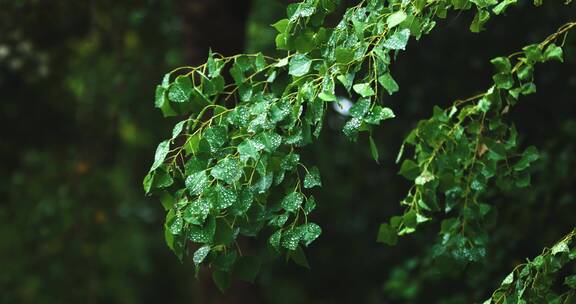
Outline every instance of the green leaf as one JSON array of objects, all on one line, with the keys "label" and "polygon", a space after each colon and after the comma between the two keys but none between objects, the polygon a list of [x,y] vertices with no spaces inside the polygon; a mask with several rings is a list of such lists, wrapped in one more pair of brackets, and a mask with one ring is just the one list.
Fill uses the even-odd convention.
[{"label": "green leaf", "polygon": [[553,59],[563,62],[563,52],[562,48],[553,43],[549,44],[551,45],[548,45],[544,52],[543,57],[544,55],[544,61],[552,60]]},{"label": "green leaf", "polygon": [[300,156],[298,154],[294,153],[288,153],[282,160],[280,166],[283,170],[289,171],[295,169],[298,164],[300,160]]},{"label": "green leaf", "polygon": [[236,202],[237,198],[236,193],[231,189],[227,188],[222,185],[218,184],[214,189],[214,191],[216,195],[214,203],[214,207],[218,210],[222,210],[227,208],[231,206]]},{"label": "green leaf", "polygon": [[229,184],[233,184],[241,178],[242,174],[242,170],[241,166],[237,160],[233,158],[229,157],[224,159],[217,163],[217,165],[213,167],[211,171],[211,175],[215,178],[223,181]]},{"label": "green leaf", "polygon": [[239,279],[244,281],[253,283],[257,275],[260,270],[261,264],[261,259],[255,256],[242,256],[237,262],[234,269],[234,276]]},{"label": "green leaf", "polygon": [[235,60],[234,65],[238,67],[241,71],[245,72],[250,70],[252,66],[252,63],[250,59],[251,58],[246,55],[239,55],[239,56],[235,58]]},{"label": "green leaf", "polygon": [[219,254],[211,261],[211,266],[213,266],[215,270],[218,270],[230,273],[236,261],[238,255],[236,251],[234,250],[227,250],[227,252]]},{"label": "green leaf", "polygon": [[490,62],[494,65],[499,73],[510,73],[512,69],[511,63],[508,57],[497,57],[497,58],[493,58]]},{"label": "green leaf", "polygon": [[358,118],[352,118],[345,124],[343,128],[343,132],[348,138],[353,139],[356,134],[357,134],[359,129],[362,124],[362,120]]},{"label": "green leaf", "polygon": [[349,112],[352,117],[361,118],[365,116],[368,112],[371,104],[369,99],[363,98],[361,98],[350,108]]},{"label": "green leaf", "polygon": [[188,239],[196,243],[202,243],[204,244],[211,243],[214,237],[216,225],[214,217],[210,217],[205,223],[204,226],[200,226],[192,225],[188,232]]},{"label": "green leaf", "polygon": [[489,158],[497,161],[506,159],[507,158],[507,154],[506,149],[503,143],[490,139],[486,138],[484,143],[490,151]]},{"label": "green leaf", "polygon": [[185,181],[185,184],[187,188],[192,195],[198,195],[200,194],[208,187],[209,183],[208,177],[205,171],[201,171],[196,173],[195,173],[187,177]]},{"label": "green leaf", "polygon": [[284,58],[279,59],[277,63],[273,66],[278,67],[283,67],[287,65],[288,65],[289,61],[288,62],[288,57],[284,57]]},{"label": "green leaf", "polygon": [[288,252],[288,257],[293,260],[296,264],[306,268],[310,269],[310,267],[308,261],[304,252],[301,247],[298,246],[295,250],[291,251]]},{"label": "green leaf", "polygon": [[171,85],[168,91],[168,97],[171,101],[179,103],[183,103],[189,100],[192,93],[193,87],[192,83],[189,77],[181,75],[176,78],[175,82]]},{"label": "green leaf", "polygon": [[282,247],[283,247],[290,250],[296,250],[301,239],[302,235],[300,227],[295,227],[297,228],[290,229],[285,231],[282,238],[281,243]]},{"label": "green leaf", "polygon": [[544,59],[541,48],[538,44],[534,44],[532,45],[526,46],[522,48],[527,58],[530,62],[539,62],[543,60]]},{"label": "green leaf", "polygon": [[193,256],[193,261],[195,265],[197,265],[201,264],[209,253],[211,249],[211,246],[209,245],[205,245],[207,246],[203,246],[196,250]]},{"label": "green leaf", "polygon": [[223,293],[229,288],[230,284],[230,274],[227,272],[219,270],[217,270],[212,273],[212,278],[214,282],[221,292]]},{"label": "green leaf", "polygon": [[164,117],[170,117],[178,115],[170,105],[169,100],[166,95],[165,93],[167,89],[160,86],[157,86],[155,100],[155,107],[161,109],[162,113]]},{"label": "green leaf", "polygon": [[308,189],[316,186],[320,186],[322,185],[320,177],[319,169],[316,167],[311,167],[313,168],[309,169],[304,179],[304,187]]},{"label": "green leaf", "polygon": [[477,107],[481,112],[486,113],[490,109],[491,103],[485,96],[478,101]]},{"label": "green leaf", "polygon": [[188,154],[194,154],[199,150],[199,146],[201,139],[201,134],[199,133],[194,134],[196,135],[190,136],[189,136],[184,145],[184,149],[187,155]]},{"label": "green leaf", "polygon": [[262,194],[266,192],[271,186],[274,178],[274,172],[270,172],[263,175],[262,176],[256,183],[253,188],[254,192],[260,194]]},{"label": "green leaf", "polygon": [[369,83],[359,83],[357,84],[356,84],[352,87],[356,93],[360,94],[363,98],[364,97],[374,96],[374,91],[370,85]]},{"label": "green leaf", "polygon": [[169,229],[171,233],[175,235],[179,234],[182,230],[184,222],[183,221],[182,217],[178,215],[177,215],[173,217],[171,221],[167,222],[168,226],[169,224]]},{"label": "green leaf", "polygon": [[528,81],[532,78],[533,74],[533,65],[529,64],[521,64],[516,73],[518,77],[521,81]]},{"label": "green leaf", "polygon": [[532,162],[533,162],[539,159],[539,154],[537,150],[534,146],[529,146],[523,153],[521,158],[513,167],[515,171],[522,171],[528,168]]},{"label": "green leaf", "polygon": [[245,189],[240,190],[236,201],[232,206],[230,210],[233,215],[238,216],[245,214],[248,211],[252,204],[254,200],[254,195],[251,189],[247,188],[243,188]]},{"label": "green leaf", "polygon": [[404,233],[405,234],[413,232],[418,222],[417,219],[417,213],[413,210],[411,210],[403,215],[402,219],[404,224],[408,229],[404,230],[400,231],[399,235],[400,234],[403,234],[402,231],[404,231]]},{"label": "green leaf", "polygon": [[386,244],[391,246],[396,245],[397,241],[397,235],[396,230],[386,223],[382,223],[379,228],[377,239],[377,242]]},{"label": "green leaf", "polygon": [[385,41],[384,40],[383,46],[388,49],[395,50],[405,50],[405,48],[408,42],[410,34],[410,30],[408,29],[404,29],[397,31],[392,35]]},{"label": "green leaf", "polygon": [[220,148],[227,142],[228,138],[228,133],[226,127],[222,126],[212,126],[204,131],[203,138],[208,142],[211,152],[216,152]]},{"label": "green leaf", "polygon": [[371,154],[373,158],[376,162],[377,163],[379,163],[379,154],[378,149],[376,145],[372,136],[371,135],[369,136],[370,150]]},{"label": "green leaf", "polygon": [[314,223],[309,223],[311,222],[308,223],[301,226],[302,232],[302,239],[306,247],[319,237],[322,231],[321,227]]},{"label": "green leaf", "polygon": [[397,11],[388,16],[387,21],[386,19],[387,24],[390,29],[396,26],[404,21],[407,17],[406,13],[403,11]]},{"label": "green leaf", "polygon": [[316,205],[315,199],[313,196],[309,196],[311,197],[308,197],[304,205],[304,206],[303,210],[306,215],[308,215],[315,209]]},{"label": "green leaf", "polygon": [[211,209],[211,205],[209,201],[204,198],[200,198],[190,203],[188,207],[184,210],[183,218],[185,221],[194,225],[203,225]]},{"label": "green leaf", "polygon": [[286,118],[290,114],[290,110],[289,106],[284,103],[280,104],[274,104],[270,107],[269,114],[269,118],[272,123],[276,123],[280,122]]},{"label": "green leaf", "polygon": [[349,48],[340,47],[336,48],[335,53],[336,62],[342,64],[347,64],[353,61],[354,59],[354,51]]},{"label": "green leaf", "polygon": [[378,77],[378,81],[381,85],[387,91],[390,96],[399,90],[399,86],[389,73],[386,73]]},{"label": "green leaf", "polygon": [[395,117],[395,115],[391,109],[386,107],[384,108],[380,106],[377,105],[373,107],[373,108],[364,119],[365,122],[369,124],[378,125],[381,121],[393,118]]},{"label": "green leaf", "polygon": [[280,33],[285,33],[289,23],[289,20],[287,19],[282,19],[273,24],[271,25]]},{"label": "green leaf", "polygon": [[155,101],[154,103],[156,108],[161,108],[164,103],[166,103],[166,98],[165,96],[166,88],[160,85],[157,85],[155,92]]},{"label": "green leaf", "polygon": [[229,72],[233,79],[236,85],[240,85],[244,82],[245,78],[244,73],[238,64],[234,63],[232,67],[233,68],[230,68]]},{"label": "green leaf", "polygon": [[350,90],[352,87],[355,74],[353,73],[348,73],[344,75],[338,75],[337,78],[342,84],[347,91],[348,92],[350,92]]},{"label": "green leaf", "polygon": [[231,225],[227,221],[223,219],[219,219],[216,223],[216,231],[215,229],[214,239],[213,243],[218,246],[218,245],[222,245],[226,246],[233,243],[237,235],[235,231]]},{"label": "green leaf", "polygon": [[[414,6],[418,12],[421,12],[424,8],[426,6],[427,0],[415,0],[413,3]],[[455,4],[455,8],[457,8],[456,6]]]},{"label": "green leaf", "polygon": [[152,173],[151,189],[159,189],[168,187],[172,185],[174,181],[174,180],[168,171],[167,171],[165,166],[161,166],[151,173]]},{"label": "green leaf", "polygon": [[303,201],[304,197],[301,192],[292,192],[285,196],[282,200],[281,205],[283,209],[289,212],[295,213],[301,205]]},{"label": "green leaf", "polygon": [[207,96],[213,96],[217,95],[223,91],[225,85],[225,81],[223,77],[219,75],[211,79],[206,78],[202,78],[202,83],[201,81],[202,88],[202,92]]},{"label": "green leaf", "polygon": [[435,179],[435,176],[430,172],[426,170],[425,169],[417,178],[416,176],[415,182],[414,180],[415,185],[423,185]]},{"label": "green leaf", "polygon": [[504,89],[510,89],[512,88],[514,84],[514,80],[511,74],[507,73],[498,73],[493,76],[494,84],[495,82],[496,87]]},{"label": "green leaf", "polygon": [[572,275],[565,277],[564,284],[570,288],[576,290],[576,275]]},{"label": "green leaf", "polygon": [[484,8],[495,5],[499,2],[496,0],[469,0],[473,3],[479,8]]},{"label": "green leaf", "polygon": [[179,136],[182,131],[184,126],[187,121],[187,119],[176,124],[173,129],[172,134],[172,139],[177,138],[175,137]]},{"label": "green leaf", "polygon": [[[291,15],[289,12],[290,19],[289,17],[290,22],[294,22],[298,21],[299,18],[312,16],[315,13],[316,9],[317,1],[311,2],[313,1],[306,1],[293,5],[295,9]],[[290,7],[288,11],[290,12]]]},{"label": "green leaf", "polygon": [[272,153],[281,145],[282,141],[282,137],[279,135],[273,132],[264,132],[266,133],[261,133],[257,135],[255,139],[258,143],[264,147],[263,149],[267,152]]},{"label": "green leaf", "polygon": [[215,77],[219,75],[221,71],[225,64],[223,60],[214,58],[214,54],[210,48],[207,61],[208,75],[210,77]]},{"label": "green leaf", "polygon": [[308,73],[310,69],[312,61],[304,54],[297,54],[290,60],[289,67],[289,74],[293,76],[299,77],[304,75]]},{"label": "green leaf", "polygon": [[259,72],[263,71],[265,69],[267,65],[266,60],[264,56],[260,51],[256,56],[254,60],[255,71]]},{"label": "green leaf", "polygon": [[161,85],[161,87],[166,88],[168,88],[170,84],[170,81],[171,73],[166,73],[163,77]]},{"label": "green leaf", "polygon": [[503,0],[497,5],[493,8],[493,12],[497,15],[501,14],[502,13],[506,10],[508,6],[515,4],[516,4],[517,0]]},{"label": "green leaf", "polygon": [[490,13],[487,11],[483,10],[479,10],[476,14],[470,26],[470,30],[475,33],[477,33],[483,30],[484,24],[488,21],[490,17]]},{"label": "green leaf", "polygon": [[289,214],[287,213],[282,213],[284,214],[280,214],[273,216],[269,223],[270,226],[274,226],[280,228],[284,226],[289,217]]},{"label": "green leaf", "polygon": [[530,82],[528,83],[526,83],[522,84],[521,89],[521,94],[526,95],[531,94],[536,92],[536,87],[534,83]]},{"label": "green leaf", "polygon": [[253,95],[253,92],[252,87],[250,84],[244,83],[238,86],[238,94],[240,98],[240,100],[246,102],[250,101]]},{"label": "green leaf", "polygon": [[282,235],[282,231],[281,230],[277,230],[270,236],[269,240],[269,244],[277,251],[281,250],[280,249],[280,243]]},{"label": "green leaf", "polygon": [[560,242],[559,242],[552,247],[551,250],[552,255],[556,255],[560,253],[566,253],[570,252],[570,249],[566,241],[562,241]]},{"label": "green leaf", "polygon": [[185,163],[185,169],[186,175],[191,175],[200,171],[204,171],[207,167],[207,163],[208,163],[207,159],[206,159],[193,156]]},{"label": "green leaf", "polygon": [[410,160],[404,160],[402,164],[400,169],[399,174],[410,180],[414,180],[415,179],[419,176],[420,172],[420,168],[419,167],[414,161]]},{"label": "green leaf", "polygon": [[338,6],[339,1],[337,0],[321,0],[322,7],[328,12],[332,12],[339,7]]},{"label": "green leaf", "polygon": [[175,200],[171,193],[170,193],[167,191],[163,191],[159,193],[159,200],[160,200],[163,207],[164,207],[165,211],[172,209],[175,203]]},{"label": "green leaf", "polygon": [[337,99],[335,95],[329,92],[321,92],[318,96],[321,100],[326,101],[337,101]]},{"label": "green leaf", "polygon": [[146,195],[149,195],[151,190],[152,190],[153,180],[154,182],[155,171],[150,171],[145,177],[143,181],[143,188],[145,192]]},{"label": "green leaf", "polygon": [[524,188],[530,186],[531,181],[531,177],[529,173],[522,173],[524,174],[519,174],[514,181],[515,186],[519,188]]},{"label": "green leaf", "polygon": [[156,169],[162,165],[167,156],[169,152],[170,142],[169,140],[164,140],[166,141],[163,141],[158,145],[155,153],[154,162],[150,169],[150,171],[152,171]]},{"label": "green leaf", "polygon": [[165,225],[164,230],[164,235],[166,244],[173,253],[177,256],[180,261],[181,262],[182,262],[184,254],[185,248],[185,241],[186,243],[185,237],[181,235],[177,236],[173,235],[167,228]]},{"label": "green leaf", "polygon": [[514,272],[511,273],[510,272],[502,282],[501,285],[506,286],[512,284],[514,281]]},{"label": "green leaf", "polygon": [[250,139],[245,139],[237,148],[238,152],[240,155],[242,161],[245,162],[250,158],[257,160],[259,157],[259,151],[263,149],[263,145],[260,144]]}]

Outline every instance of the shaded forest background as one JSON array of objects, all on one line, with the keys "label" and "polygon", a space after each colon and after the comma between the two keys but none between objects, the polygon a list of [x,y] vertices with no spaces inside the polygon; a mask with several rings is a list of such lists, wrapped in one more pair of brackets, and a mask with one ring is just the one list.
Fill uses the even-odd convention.
[{"label": "shaded forest background", "polygon": [[[269,25],[284,17],[287,1],[271,0],[235,1],[214,0],[166,1],[0,1],[0,303],[10,303],[474,303],[486,298],[516,264],[537,254],[573,227],[575,210],[576,145],[576,38],[568,37],[564,64],[552,63],[537,70],[538,93],[523,99],[512,114],[524,145],[536,145],[545,156],[533,167],[532,186],[522,191],[491,195],[499,211],[489,229],[492,237],[485,262],[465,265],[435,255],[437,222],[391,247],[375,243],[378,224],[399,212],[398,202],[408,188],[393,161],[404,137],[420,119],[430,116],[433,105],[447,106],[455,99],[467,97],[484,90],[491,80],[490,58],[511,53],[527,44],[538,42],[565,22],[576,19],[576,6],[550,2],[536,9],[527,1],[489,22],[486,31],[475,35],[467,29],[474,15],[467,13],[449,15],[432,34],[410,44],[392,69],[401,91],[382,102],[396,111],[397,119],[385,123],[374,135],[382,158],[378,166],[371,158],[366,138],[351,144],[339,133],[345,118],[335,111],[328,112],[328,123],[318,143],[304,150],[305,161],[317,164],[323,173],[323,187],[314,194],[319,204],[314,220],[323,227],[323,235],[306,251],[311,270],[280,259],[264,264],[255,285],[235,281],[227,294],[221,294],[204,272],[196,281],[191,260],[181,265],[164,244],[162,228],[164,212],[159,202],[144,197],[141,182],[153,159],[155,144],[168,134],[176,120],[166,121],[153,105],[154,88],[165,73],[178,66],[202,64],[210,48],[226,55],[260,51],[274,56],[274,30]],[[244,245],[256,252],[264,249],[249,243]],[[342,9],[355,1],[342,1]],[[336,22],[340,15],[335,14],[329,22]]]}]

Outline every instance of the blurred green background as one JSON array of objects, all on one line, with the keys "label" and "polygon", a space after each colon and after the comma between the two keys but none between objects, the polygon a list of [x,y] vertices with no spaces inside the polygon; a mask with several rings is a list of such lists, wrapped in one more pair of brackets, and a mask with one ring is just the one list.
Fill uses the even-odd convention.
[{"label": "blurred green background", "polygon": [[[180,65],[202,64],[210,48],[227,55],[260,51],[275,56],[272,23],[284,16],[287,0],[74,1],[0,0],[0,303],[476,303],[487,297],[517,263],[534,256],[573,227],[576,208],[576,40],[572,34],[566,42],[565,64],[553,63],[537,68],[538,93],[521,101],[512,114],[524,145],[536,145],[545,156],[533,167],[532,187],[512,193],[490,193],[489,200],[498,208],[498,217],[488,228],[492,237],[485,262],[464,265],[435,253],[437,221],[391,248],[375,243],[378,224],[400,211],[398,201],[409,186],[398,174],[394,159],[403,138],[419,119],[429,116],[433,105],[449,105],[454,99],[470,96],[487,88],[493,72],[488,59],[516,51],[526,44],[538,42],[565,22],[576,18],[576,6],[552,2],[536,9],[527,0],[490,21],[485,32],[473,34],[467,29],[474,15],[469,12],[450,14],[432,34],[410,44],[392,69],[402,91],[382,102],[394,109],[398,118],[385,124],[375,134],[382,159],[378,166],[371,158],[366,138],[351,144],[339,133],[345,118],[334,111],[330,112],[320,141],[304,150],[306,162],[317,164],[323,173],[323,187],[314,193],[320,206],[313,217],[324,229],[322,236],[306,251],[311,270],[279,259],[264,265],[255,284],[235,282],[226,294],[220,293],[204,270],[196,280],[191,260],[181,264],[164,244],[162,226],[165,214],[159,202],[145,197],[140,182],[151,164],[156,144],[168,134],[176,120],[165,120],[153,104],[154,89],[164,73]],[[357,1],[341,1],[342,9]],[[329,22],[340,19],[336,13]]]}]

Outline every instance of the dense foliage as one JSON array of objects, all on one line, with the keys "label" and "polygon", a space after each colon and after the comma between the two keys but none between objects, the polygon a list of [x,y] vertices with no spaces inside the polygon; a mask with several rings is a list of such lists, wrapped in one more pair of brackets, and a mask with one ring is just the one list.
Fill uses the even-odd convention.
[{"label": "dense foliage", "polygon": [[[571,231],[574,227],[576,167],[576,112],[572,102],[576,86],[574,33],[562,34],[546,42],[546,37],[574,18],[574,3],[515,1],[405,1],[376,8],[369,0],[311,1],[314,12],[291,25],[286,13],[287,0],[94,1],[0,1],[0,172],[0,303],[51,303],[74,302],[115,303],[481,303],[492,296],[493,302],[570,302],[575,268]],[[214,244],[187,243],[180,263],[164,245],[166,211],[158,197],[175,212],[181,207],[183,231],[192,226],[185,211],[198,198],[187,190],[185,162],[194,157],[216,164],[230,151],[243,169],[241,179],[232,186],[212,175],[212,167],[204,172],[211,185],[202,197],[214,203],[213,185],[234,190],[252,191],[254,198],[246,217],[231,220],[235,205],[219,211],[211,208],[207,220],[216,214]],[[283,138],[276,151],[257,150],[257,156],[268,157],[266,170],[275,174],[271,186],[262,194],[253,190],[262,168],[253,171],[254,157],[242,158],[238,144],[263,132],[225,120],[239,105],[248,107],[263,94],[274,105],[284,99],[303,106],[295,126],[310,143],[286,144],[287,120],[276,122],[272,130]],[[169,76],[164,99],[172,109],[170,90],[179,76],[189,74],[194,87],[203,90],[204,75],[210,46],[224,83],[223,92],[206,97],[215,104],[198,117],[199,109],[162,119],[162,113],[150,106],[158,78],[183,62],[194,67],[177,70]],[[142,184],[158,142],[168,139],[170,151],[158,169],[172,168],[172,186],[159,189],[150,184],[151,198],[143,196]],[[195,155],[184,149],[173,167],[169,166],[176,152],[195,131],[203,135],[213,126],[227,126],[226,149],[213,155],[200,142]],[[323,233],[306,248],[306,239],[299,239],[297,251],[269,244],[270,235],[315,222]],[[489,59],[507,54],[512,68],[525,57],[534,68],[528,81],[511,72],[513,88],[499,88],[492,75],[501,71]],[[429,24],[418,40],[411,33],[403,50],[381,48],[387,61],[373,68],[378,38],[382,44],[398,30],[419,30],[406,24],[413,18]],[[314,102],[305,93],[321,93],[313,80],[325,72],[334,79],[334,96],[324,96],[321,122],[312,122]],[[463,145],[446,139],[423,175],[421,157],[427,157],[466,111],[466,118],[461,122]],[[351,116],[350,107],[361,99],[387,110],[387,119],[373,126],[359,105]],[[231,68],[245,64],[249,63],[243,74],[252,90],[252,99],[243,102]],[[285,212],[281,200],[297,186],[304,199],[298,212]],[[292,146],[299,163],[277,186],[284,154]],[[458,196],[449,204],[446,191],[456,184],[470,187],[468,209]],[[307,75],[297,76],[290,69],[292,58],[304,53],[311,62]],[[457,147],[477,158],[473,165],[463,159],[444,167],[445,160]],[[336,47],[340,60],[322,55],[336,28],[341,28]],[[229,220],[235,238],[224,246],[218,225]],[[255,207],[264,207],[266,219],[253,226],[247,224]],[[543,42],[542,55],[532,62],[525,46]],[[305,188],[306,175],[317,170],[321,186]],[[211,247],[199,266],[194,265],[195,251],[207,245]],[[416,192],[421,194],[428,209],[407,204]],[[363,123],[355,133],[341,131],[355,117]],[[524,156],[534,160],[524,170],[512,170]],[[476,190],[468,180],[479,175],[486,188]],[[562,56],[546,56],[550,44],[560,47]],[[477,166],[495,161],[495,176]],[[181,133],[172,140],[172,127],[183,120]],[[486,116],[481,134],[474,133],[480,115]],[[502,152],[498,145],[510,146],[512,130],[517,131],[513,147]],[[533,82],[536,92],[514,89]],[[375,95],[362,97],[358,91],[371,94],[362,83],[369,83]],[[346,49],[361,50],[348,62]],[[350,88],[341,75],[355,74]],[[407,175],[402,169],[405,162],[416,165]],[[316,206],[312,212],[305,207],[313,195]],[[221,287],[230,287],[222,294],[212,282],[214,277]],[[489,16],[482,32],[474,35],[482,21]],[[436,135],[427,131],[434,125],[442,127]],[[263,58],[266,67],[251,78],[258,68]],[[255,174],[250,187],[246,172]],[[263,113],[247,115],[251,122]],[[475,96],[451,103],[456,97]],[[253,238],[249,228],[260,230]],[[180,198],[172,206],[170,196]],[[289,16],[298,6],[290,5]],[[481,140],[474,152],[474,140]]]},{"label": "dense foliage", "polygon": [[[288,17],[275,23],[277,49],[289,51],[286,57],[276,59],[260,54],[225,57],[211,52],[206,64],[198,67],[183,67],[168,73],[156,91],[156,105],[165,116],[188,115],[186,119],[175,125],[171,138],[159,143],[154,162],[144,182],[145,191],[157,194],[168,212],[165,227],[167,244],[181,259],[192,249],[195,266],[206,263],[214,267],[213,279],[222,290],[228,286],[231,273],[252,281],[260,266],[257,258],[243,255],[236,240],[239,235],[255,237],[266,225],[269,245],[277,251],[287,250],[287,256],[302,264],[306,264],[301,247],[310,245],[321,233],[321,227],[307,219],[317,204],[315,198],[302,190],[322,185],[318,168],[303,165],[297,149],[313,142],[321,133],[327,105],[332,102],[338,103],[337,87],[357,101],[348,109],[350,117],[341,130],[350,140],[356,140],[358,132],[370,132],[384,120],[395,117],[393,110],[378,103],[400,89],[389,70],[390,64],[407,45],[411,36],[418,39],[435,27],[436,19],[445,18],[448,10],[465,10],[474,7],[477,11],[469,30],[480,32],[492,14],[499,15],[517,1],[389,1],[363,1],[347,10],[335,28],[324,28],[324,18],[337,7],[334,1],[307,0],[287,7]],[[439,211],[444,212],[440,233],[441,238],[434,255],[450,255],[457,260],[474,261],[483,260],[488,237],[483,222],[490,216],[492,207],[483,194],[487,188],[495,186],[505,190],[530,185],[529,165],[539,158],[536,148],[530,147],[519,153],[516,128],[505,117],[520,97],[536,92],[533,75],[535,63],[563,59],[563,49],[554,42],[563,39],[576,23],[568,23],[541,43],[527,46],[520,52],[491,60],[497,71],[493,78],[494,83],[486,92],[464,100],[459,100],[446,110],[435,108],[433,117],[420,123],[407,137],[398,156],[399,160],[406,146],[412,146],[415,156],[402,162],[400,174],[415,182],[402,202],[407,211],[379,227],[378,240],[394,246],[398,236],[413,233],[417,225],[428,221]],[[373,158],[378,161],[379,151],[371,136],[370,147]],[[234,81],[227,85],[225,77]]]},{"label": "dense foliage", "polygon": [[[396,241],[396,236],[414,232],[417,224],[431,220],[427,215],[433,211],[457,215],[443,219],[440,234],[443,242],[438,246],[439,252],[448,252],[458,259],[477,260],[484,256],[484,244],[487,238],[483,222],[490,212],[491,206],[485,202],[489,199],[483,195],[491,180],[495,180],[494,186],[508,190],[515,187],[526,187],[530,185],[530,175],[527,171],[531,163],[539,159],[537,149],[531,145],[519,154],[516,127],[508,122],[506,116],[521,96],[536,92],[533,73],[535,64],[552,60],[563,60],[563,50],[553,43],[576,25],[576,23],[568,23],[541,43],[527,46],[521,51],[506,57],[498,57],[491,60],[497,71],[493,77],[494,83],[486,92],[463,100],[458,100],[446,110],[435,108],[433,117],[420,123],[406,138],[405,144],[414,147],[414,160],[408,159],[403,162],[399,173],[415,183],[402,203],[408,207],[402,217],[393,217],[388,224],[380,226],[380,241],[393,245]],[[401,147],[400,157],[405,146]]]}]

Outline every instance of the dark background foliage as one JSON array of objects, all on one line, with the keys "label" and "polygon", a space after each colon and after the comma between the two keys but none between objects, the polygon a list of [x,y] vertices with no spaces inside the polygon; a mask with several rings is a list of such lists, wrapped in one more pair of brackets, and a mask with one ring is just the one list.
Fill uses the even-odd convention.
[{"label": "dark background foliage", "polygon": [[[533,168],[532,187],[512,193],[493,193],[490,197],[498,208],[497,220],[489,228],[491,239],[486,261],[466,266],[453,261],[432,258],[438,222],[431,223],[416,234],[403,239],[393,248],[375,242],[379,223],[400,212],[398,204],[408,187],[393,161],[404,137],[419,119],[429,117],[433,105],[447,106],[456,98],[468,97],[487,88],[493,72],[489,60],[495,56],[509,54],[530,43],[538,42],[566,21],[576,17],[575,7],[550,2],[537,9],[527,2],[490,21],[485,32],[473,35],[467,28],[473,16],[467,13],[449,15],[432,34],[412,43],[391,68],[402,90],[382,102],[396,111],[397,119],[386,122],[375,134],[381,157],[380,165],[372,161],[366,138],[351,144],[339,132],[345,119],[332,110],[319,142],[305,149],[306,162],[317,164],[323,173],[323,188],[315,191],[319,209],[313,217],[324,229],[322,236],[306,251],[311,270],[278,259],[265,264],[255,284],[235,282],[226,294],[220,294],[204,271],[196,281],[190,260],[181,265],[164,244],[162,228],[164,212],[159,202],[145,198],[140,183],[152,161],[155,144],[168,133],[174,122],[164,120],[153,106],[154,87],[164,73],[178,66],[203,63],[210,47],[226,55],[259,51],[274,55],[274,31],[268,25],[284,16],[284,6],[290,1],[268,0],[238,1],[210,0],[170,1],[0,1],[0,302],[5,303],[249,303],[473,303],[485,299],[516,264],[538,253],[572,228],[576,207],[574,187],[576,180],[576,106],[576,52],[574,36],[568,38],[564,64],[552,63],[537,69],[538,93],[522,100],[512,114],[524,145],[539,146],[544,156]],[[242,245],[259,251],[259,241]]]}]

